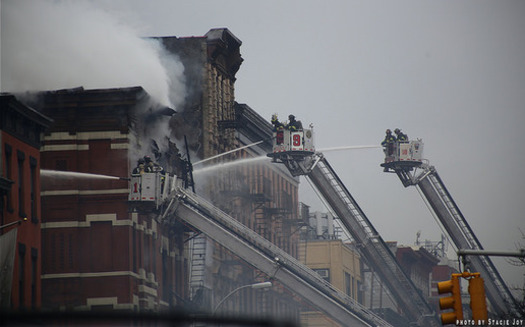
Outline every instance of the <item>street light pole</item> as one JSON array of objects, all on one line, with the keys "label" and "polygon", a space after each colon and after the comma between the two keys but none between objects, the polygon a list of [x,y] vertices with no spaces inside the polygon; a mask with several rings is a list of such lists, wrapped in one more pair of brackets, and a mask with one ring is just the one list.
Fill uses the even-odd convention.
[{"label": "street light pole", "polygon": [[272,283],[270,282],[261,282],[263,283],[258,283],[246,285],[237,288],[232,291],[219,302],[213,311],[213,315],[217,311],[220,306],[232,295],[242,289],[248,288],[257,289],[268,288],[272,287]]}]

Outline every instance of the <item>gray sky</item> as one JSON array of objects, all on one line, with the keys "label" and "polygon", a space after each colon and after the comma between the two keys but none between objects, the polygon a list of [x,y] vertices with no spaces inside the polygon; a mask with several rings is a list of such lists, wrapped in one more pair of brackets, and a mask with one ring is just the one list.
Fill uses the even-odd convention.
[{"label": "gray sky", "polygon": [[[91,3],[116,15],[122,24],[131,26],[141,36],[202,36],[211,28],[226,27],[243,42],[241,51],[244,61],[237,75],[235,97],[269,119],[272,113],[278,113],[284,120],[291,112],[305,124],[314,123],[318,149],[340,146],[380,144],[386,128],[400,128],[412,138],[422,138],[425,143],[425,156],[435,167],[485,249],[515,250],[519,243],[524,247],[521,231],[525,232],[525,171],[525,147],[521,144],[525,137],[522,125],[525,119],[525,1],[280,1],[180,1],[98,0]],[[441,231],[414,187],[405,189],[395,175],[385,174],[379,166],[383,159],[381,148],[336,152],[325,152],[326,156],[368,217],[385,240],[396,240],[403,244],[412,245],[419,229],[422,239],[439,240]],[[503,259],[492,259],[509,285],[522,285],[525,268],[513,268]],[[314,199],[310,192],[305,191],[305,202]],[[313,209],[325,210],[315,203]]]}]

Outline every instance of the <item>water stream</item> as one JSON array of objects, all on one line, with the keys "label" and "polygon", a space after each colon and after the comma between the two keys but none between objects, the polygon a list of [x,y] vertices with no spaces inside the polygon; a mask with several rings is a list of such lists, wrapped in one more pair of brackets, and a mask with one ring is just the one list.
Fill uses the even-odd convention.
[{"label": "water stream", "polygon": [[194,165],[194,166],[214,159],[217,158],[221,157],[228,154],[239,151],[243,149],[257,145],[265,141],[263,140],[257,142],[243,146],[239,148],[238,148],[222,153],[216,155],[202,160],[192,164]]},{"label": "water stream", "polygon": [[[230,168],[242,165],[258,163],[269,163],[271,159],[264,155],[256,157],[248,158],[244,158],[233,161],[211,165],[210,166],[194,169],[194,174],[203,174],[213,172],[217,170]],[[65,171],[61,171],[42,169],[40,171],[42,177],[67,178],[110,179],[114,180],[125,179],[120,177],[107,175]],[[377,148],[381,148],[381,145],[361,145],[359,146],[344,146],[319,149],[318,152],[324,152],[358,149]],[[203,163],[230,153],[241,150],[245,148],[257,145],[264,141],[259,141],[218,155],[205,159],[194,164],[194,165]]]},{"label": "water stream", "polygon": [[[233,161],[211,165],[210,166],[194,169],[194,175],[202,174],[211,172],[222,169],[230,168],[246,164],[263,163],[266,161],[269,163],[271,159],[264,155],[256,157],[250,158],[244,158]],[[322,149],[318,149],[319,152],[340,151],[345,150],[366,149],[371,148],[381,148],[381,145],[361,145],[357,146],[345,146],[326,148]],[[241,148],[226,152],[203,160],[197,163],[202,163],[216,158],[232,152],[237,151],[243,148],[256,145],[264,141],[261,141],[245,146]]]},{"label": "water stream", "polygon": [[318,149],[319,152],[340,151],[343,150],[360,149],[375,148],[380,148],[383,146],[379,145],[361,145],[359,146],[345,146],[326,148],[322,149]]},{"label": "water stream", "polygon": [[212,172],[217,170],[235,167],[241,165],[257,163],[263,163],[266,161],[269,163],[271,159],[265,155],[251,158],[244,158],[233,161],[211,165],[206,167],[194,169],[193,173],[197,175],[198,174],[202,174]]},{"label": "water stream", "polygon": [[103,179],[108,179],[117,180],[121,179],[120,177],[105,175],[97,174],[85,173],[66,171],[59,171],[53,170],[41,169],[40,172],[41,176],[45,177],[64,178],[76,178]]}]

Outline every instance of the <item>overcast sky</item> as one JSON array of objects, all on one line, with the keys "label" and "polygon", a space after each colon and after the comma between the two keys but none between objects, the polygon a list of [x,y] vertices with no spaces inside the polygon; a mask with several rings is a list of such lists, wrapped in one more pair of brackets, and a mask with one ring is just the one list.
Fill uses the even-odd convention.
[{"label": "overcast sky", "polygon": [[[380,144],[386,128],[400,128],[412,138],[422,138],[425,143],[425,156],[436,169],[485,249],[514,250],[525,245],[522,234],[525,230],[525,149],[523,145],[525,114],[525,3],[521,1],[223,1],[181,1],[97,0],[91,2],[96,8],[105,9],[142,36],[202,36],[211,28],[226,27],[243,42],[241,51],[244,61],[238,73],[235,88],[235,101],[247,104],[266,118],[277,112],[284,120],[291,112],[305,124],[314,123],[318,149],[339,146]],[[405,189],[395,175],[383,173],[379,165],[383,159],[382,149],[362,149],[324,154],[383,238],[409,245],[414,243],[417,231],[421,231],[421,239],[439,240],[441,231],[414,187]],[[495,258],[494,262],[509,285],[523,285],[524,267],[514,268],[504,260]],[[309,192],[302,192],[315,209],[323,210]],[[5,32],[4,12],[2,8],[2,38]],[[2,59],[2,70],[8,64]],[[6,47],[2,41],[2,55]]]}]

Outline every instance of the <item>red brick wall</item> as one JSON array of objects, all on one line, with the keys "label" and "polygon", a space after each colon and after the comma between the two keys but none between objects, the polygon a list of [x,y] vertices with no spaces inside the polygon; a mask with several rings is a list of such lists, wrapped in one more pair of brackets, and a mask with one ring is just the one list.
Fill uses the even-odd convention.
[{"label": "red brick wall", "polygon": [[[167,231],[156,225],[155,214],[133,214],[128,204],[128,182],[124,180],[47,177],[43,181],[43,196],[42,205],[44,224],[42,233],[44,257],[43,266],[43,307],[48,308],[93,309],[103,307],[128,310],[147,309],[158,309],[169,304],[172,291],[184,295],[185,287],[179,280],[185,282],[187,277],[185,260],[174,241],[168,241],[170,248],[163,251],[162,239],[168,235]],[[129,172],[127,135],[123,134],[117,139],[94,133],[80,137],[68,136],[61,140],[55,133],[45,137],[41,164],[47,169],[127,177]],[[119,130],[108,132],[118,136]],[[174,252],[179,254],[175,259]]]},{"label": "red brick wall", "polygon": [[[11,304],[14,309],[23,308],[29,309],[41,307],[41,292],[40,269],[42,255],[40,241],[40,226],[41,219],[39,191],[40,187],[40,154],[39,149],[33,147],[3,131],[1,137],[2,147],[3,177],[15,182],[11,185],[10,200],[8,196],[2,215],[3,220],[0,225],[4,225],[27,217],[27,222],[0,230],[0,234],[8,232],[14,228],[18,228],[17,235],[16,253],[13,277],[13,284],[11,296]],[[31,176],[33,172],[33,184],[34,192],[32,205],[31,192]],[[19,188],[22,184],[22,197],[19,196]],[[6,171],[9,164],[10,174]],[[18,174],[21,166],[22,174]]]}]

